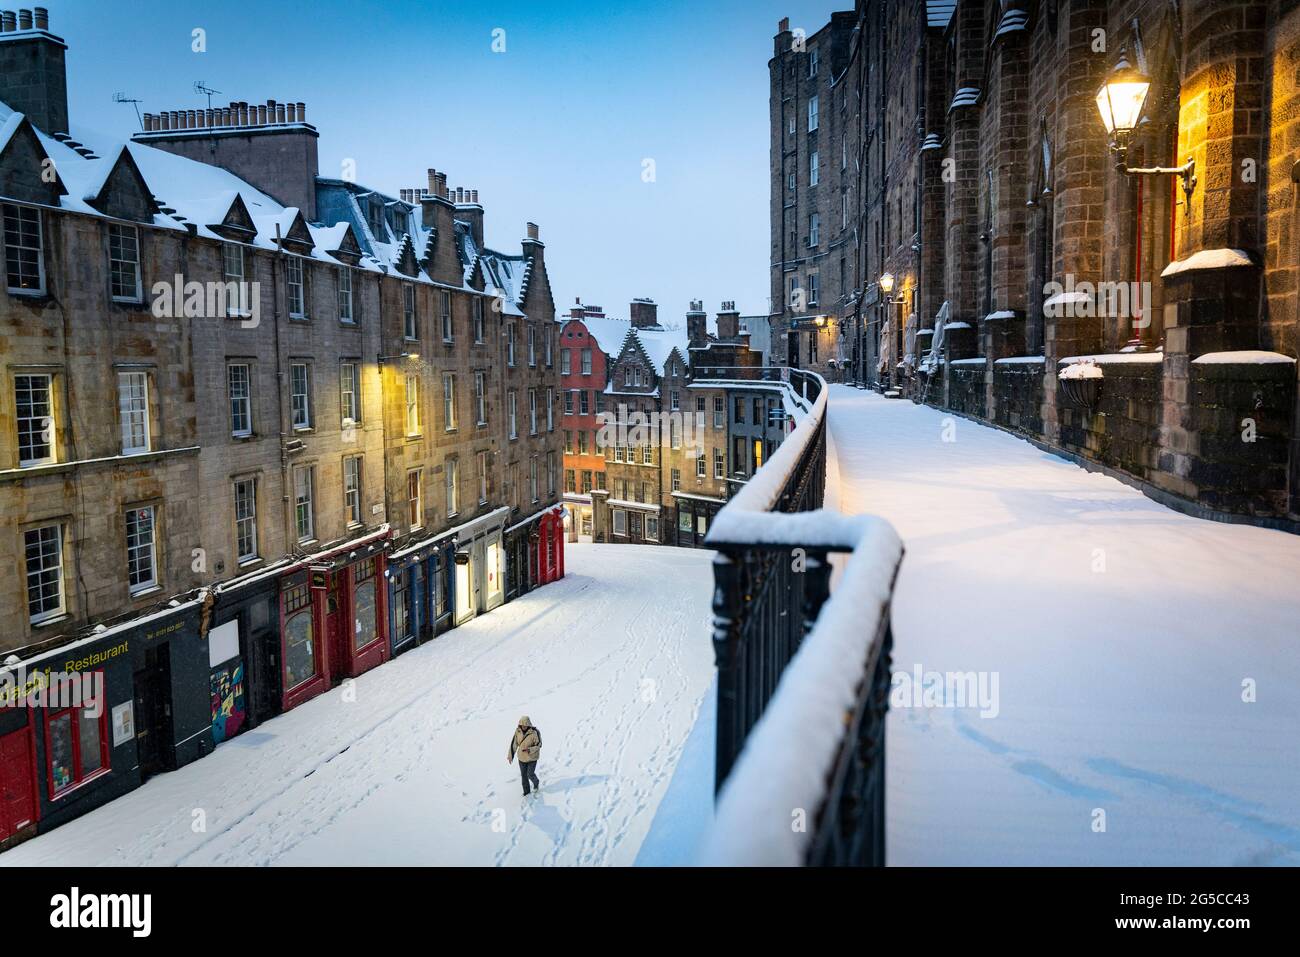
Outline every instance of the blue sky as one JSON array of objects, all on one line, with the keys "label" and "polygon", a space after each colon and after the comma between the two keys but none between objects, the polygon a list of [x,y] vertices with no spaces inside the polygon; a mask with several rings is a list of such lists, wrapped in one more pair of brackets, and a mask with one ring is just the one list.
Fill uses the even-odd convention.
[{"label": "blue sky", "polygon": [[[321,174],[338,176],[344,159],[356,160],[357,180],[385,191],[424,185],[426,167],[448,171],[450,185],[477,188],[485,208],[487,242],[502,251],[516,252],[527,221],[539,222],[557,305],[563,313],[577,296],[625,318],[630,298],[648,295],[660,303],[660,318],[681,320],[691,298],[703,298],[711,315],[723,299],[734,299],[745,314],[768,312],[768,61],[778,20],[784,16],[813,33],[835,9],[853,5],[777,0],[614,2],[477,2],[297,3],[47,0],[53,32],[69,42],[69,98],[73,124],[124,138],[139,127],[132,107],[111,102],[116,91],[140,98],[145,111],[204,107],[192,84],[199,79],[223,93],[213,101],[303,101],[319,132]],[[193,29],[205,29],[207,52],[191,51]],[[493,30],[504,29],[505,53],[492,52]],[[655,182],[642,181],[643,160],[654,160]]]}]

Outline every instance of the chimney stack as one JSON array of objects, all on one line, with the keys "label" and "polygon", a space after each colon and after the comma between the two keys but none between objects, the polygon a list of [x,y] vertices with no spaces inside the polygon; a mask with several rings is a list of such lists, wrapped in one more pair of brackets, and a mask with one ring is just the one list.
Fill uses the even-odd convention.
[{"label": "chimney stack", "polygon": [[46,134],[67,133],[69,128],[65,60],[66,45],[63,40],[47,32],[49,25],[48,10],[40,8],[0,12],[0,34],[16,33],[20,36],[7,37],[0,47],[0,98],[15,111],[23,113],[33,125]]},{"label": "chimney stack", "polygon": [[633,327],[641,329],[658,327],[656,302],[649,298],[637,298],[632,300],[629,310],[631,323]]},{"label": "chimney stack", "polygon": [[689,346],[704,345],[707,341],[707,315],[704,310],[702,300],[691,300],[690,309],[686,315]]},{"label": "chimney stack", "polygon": [[739,312],[735,309],[735,301],[722,301],[722,307],[717,316],[718,337],[723,340],[734,339],[739,336]]}]

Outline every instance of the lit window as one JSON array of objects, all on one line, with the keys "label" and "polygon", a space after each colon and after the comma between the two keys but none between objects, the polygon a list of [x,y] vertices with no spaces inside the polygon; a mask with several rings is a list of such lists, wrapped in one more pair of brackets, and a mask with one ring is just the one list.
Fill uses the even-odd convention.
[{"label": "lit window", "polygon": [[458,461],[454,459],[447,459],[445,465],[445,474],[447,513],[447,518],[452,517],[458,513]]},{"label": "lit window", "polygon": [[422,483],[422,470],[416,469],[407,472],[407,492],[409,527],[413,530],[423,526]]},{"label": "lit window", "polygon": [[405,378],[406,426],[406,435],[411,436],[421,435],[419,392],[419,379],[416,374],[408,373]]},{"label": "lit window", "polygon": [[451,431],[457,429],[457,423],[455,401],[455,375],[451,373],[445,373],[443,377],[444,393],[444,418],[446,431]]},{"label": "lit window", "polygon": [[403,286],[403,302],[404,338],[409,341],[418,340],[418,323],[416,311],[416,294],[414,285],[406,282]]}]

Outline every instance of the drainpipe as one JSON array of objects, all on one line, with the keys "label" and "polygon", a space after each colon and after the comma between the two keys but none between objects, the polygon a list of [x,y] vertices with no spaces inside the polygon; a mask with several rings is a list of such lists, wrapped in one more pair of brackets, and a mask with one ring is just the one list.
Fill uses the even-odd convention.
[{"label": "drainpipe", "polygon": [[288,452],[286,444],[291,434],[285,411],[284,394],[286,374],[283,365],[281,335],[282,329],[279,290],[279,282],[283,252],[281,228],[278,222],[275,228],[276,250],[272,260],[273,316],[277,389],[277,405],[280,427],[279,432],[282,490],[282,518],[286,535],[286,554],[297,544],[296,527],[293,517],[291,481]]}]

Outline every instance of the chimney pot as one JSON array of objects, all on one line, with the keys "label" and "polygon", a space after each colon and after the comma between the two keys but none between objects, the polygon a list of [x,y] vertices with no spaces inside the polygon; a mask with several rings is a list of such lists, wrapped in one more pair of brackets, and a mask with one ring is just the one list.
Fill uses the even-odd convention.
[{"label": "chimney pot", "polygon": [[286,104],[286,118],[288,123],[295,123],[297,120],[297,114],[296,103],[291,102],[291,103]]},{"label": "chimney pot", "polygon": [[49,18],[47,8],[41,7],[34,7],[34,24],[37,30],[49,30]]},{"label": "chimney pot", "polygon": [[16,15],[11,11],[2,11],[0,14],[0,28],[5,32],[12,32],[17,29],[16,22]]},{"label": "chimney pot", "polygon": [[299,123],[306,123],[305,108],[305,104],[302,102],[297,102],[296,106],[297,108],[297,117]]},{"label": "chimney pot", "polygon": [[779,22],[778,31],[783,33],[789,31],[789,18],[784,16]]},{"label": "chimney pot", "polygon": [[479,202],[478,197],[478,192],[475,188],[472,192],[472,202],[476,204]]},{"label": "chimney pot", "polygon": [[30,9],[20,9],[18,12],[18,25],[20,30],[28,30],[32,29],[33,23],[32,13]]},{"label": "chimney pot", "polygon": [[277,103],[275,113],[275,122],[282,124],[286,122],[285,108],[284,104]]},{"label": "chimney pot", "polygon": [[436,185],[435,194],[441,198],[447,198],[446,172],[436,172]]},{"label": "chimney pot", "polygon": [[437,190],[436,183],[437,171],[433,168],[427,168],[427,179],[428,189],[431,193]]},{"label": "chimney pot", "polygon": [[539,228],[537,224],[530,222],[526,224],[527,238],[535,240],[539,238]]}]

